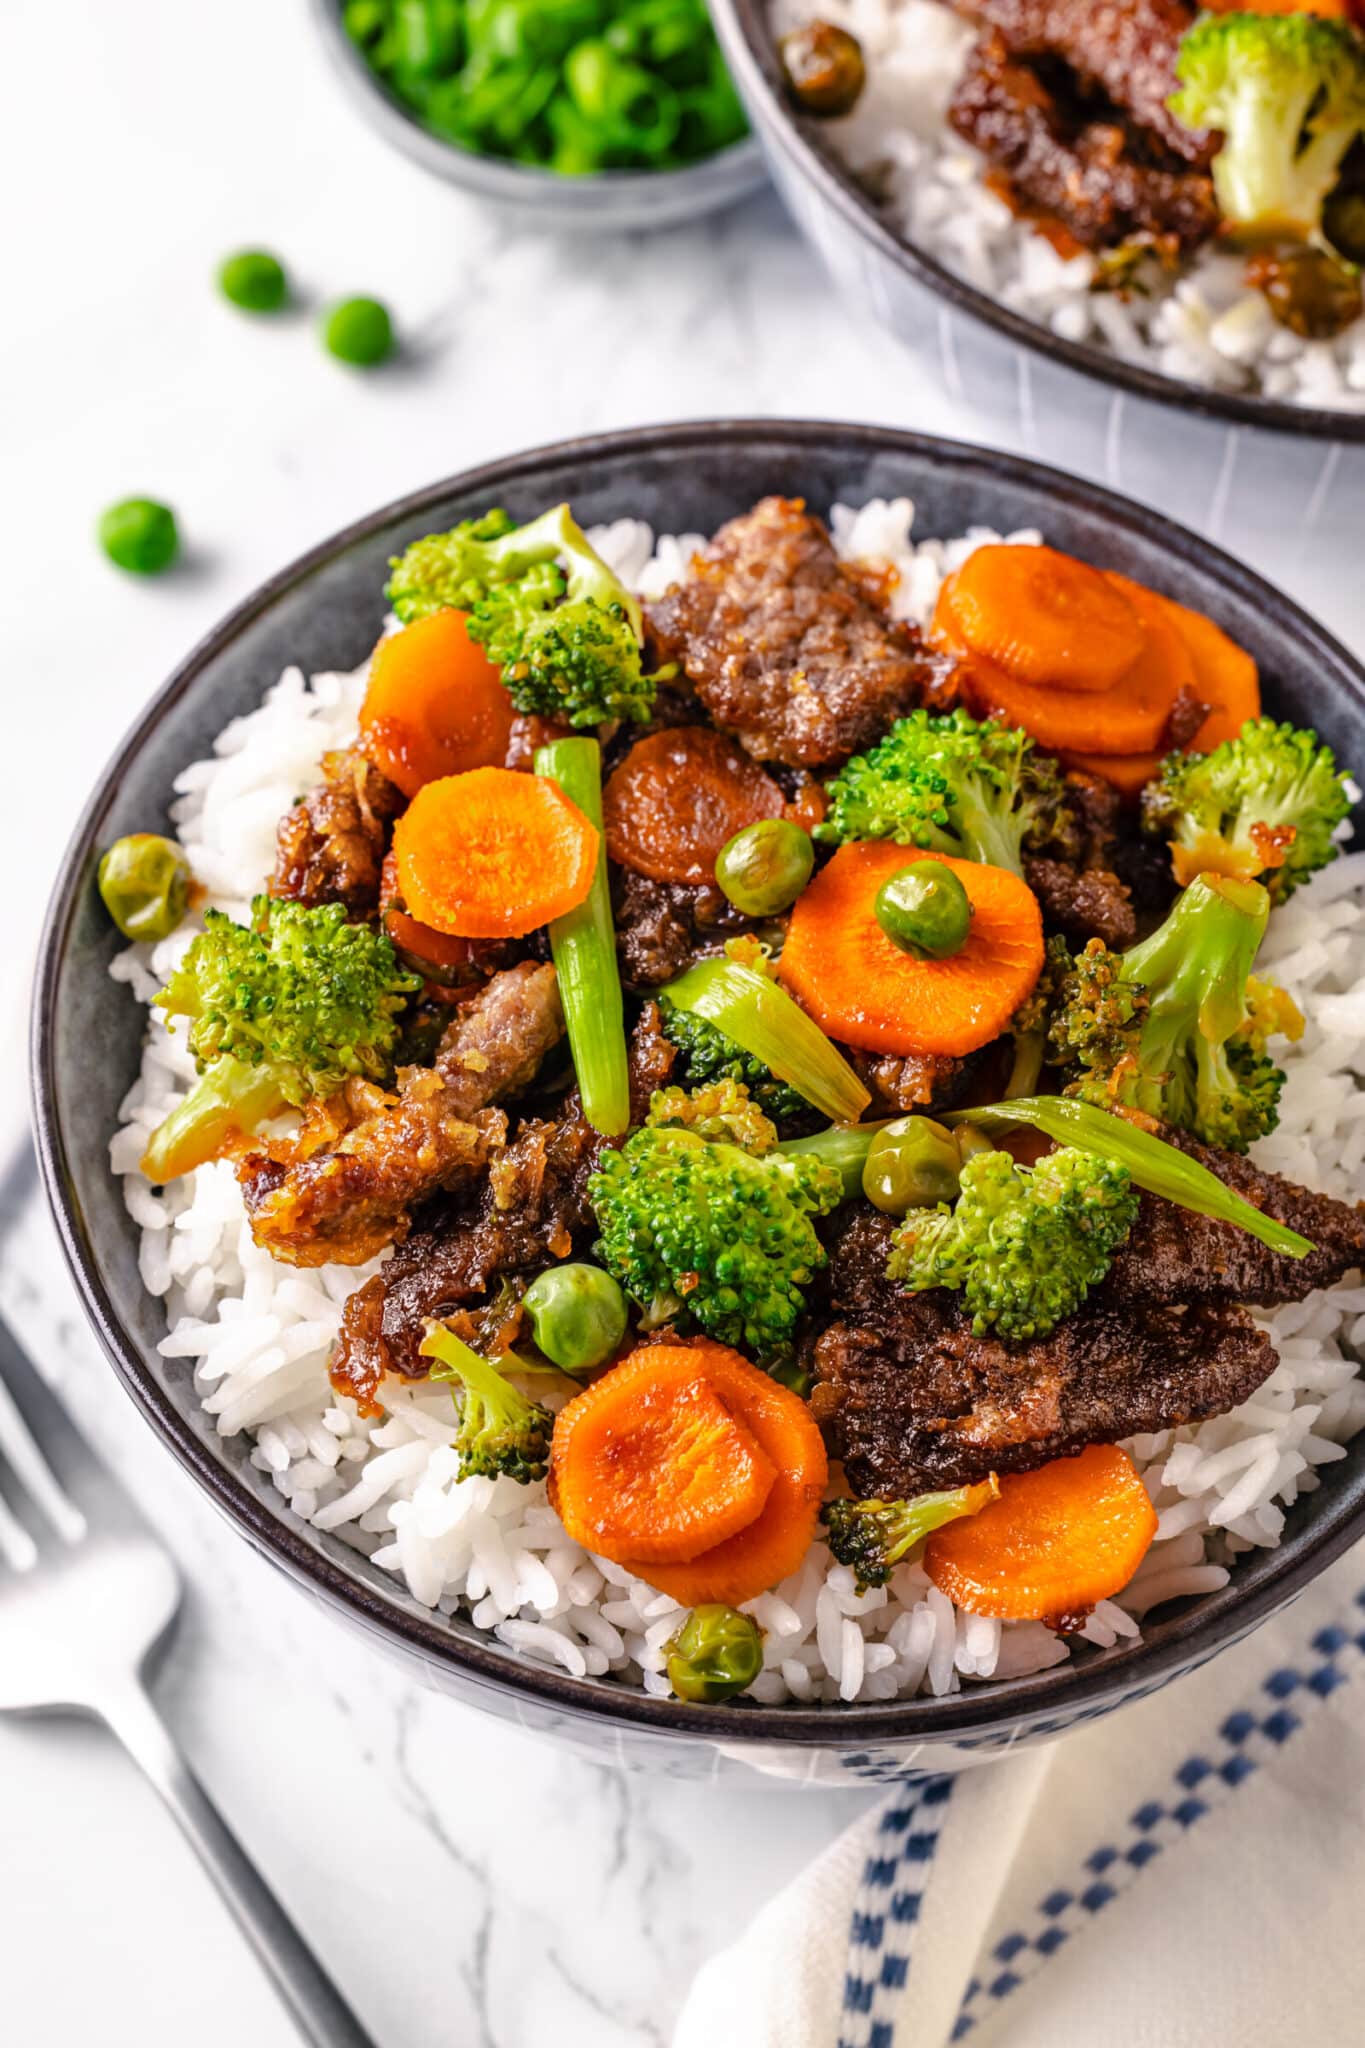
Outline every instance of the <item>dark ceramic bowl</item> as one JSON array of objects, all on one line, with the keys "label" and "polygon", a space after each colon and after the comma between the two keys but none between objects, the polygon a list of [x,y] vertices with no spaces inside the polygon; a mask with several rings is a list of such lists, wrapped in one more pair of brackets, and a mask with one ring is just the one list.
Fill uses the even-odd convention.
[{"label": "dark ceramic bowl", "polygon": [[864,427],[759,421],[688,424],[566,444],[475,470],[376,513],[290,566],[224,621],[187,659],[148,706],[104,772],[77,828],[56,884],[35,989],[33,1060],[39,1146],[47,1192],[83,1302],[123,1383],[171,1452],[245,1536],[307,1591],[410,1664],[428,1682],[604,1757],[690,1774],[754,1769],[811,1783],[894,1776],[914,1767],[946,1769],[1067,1728],[1158,1687],[1245,1634],[1290,1599],[1365,1528],[1365,1439],[1293,1510],[1281,1548],[1249,1557],[1226,1589],[1185,1603],[1147,1624],[1139,1645],[1080,1655],[1071,1665],[936,1701],[829,1708],[700,1707],[652,1698],[609,1680],[577,1680],[523,1659],[464,1623],[431,1615],[353,1550],[297,1520],[249,1462],[250,1439],[218,1440],[200,1409],[185,1368],[157,1357],[163,1310],[139,1283],[136,1233],[106,1162],[118,1104],[137,1068],[144,1013],[106,974],[119,944],[93,886],[98,849],[129,829],[162,829],[173,779],[292,662],[310,671],[356,667],[377,637],[387,559],[416,536],[500,503],[521,519],[567,497],[585,525],[636,514],[665,531],[710,530],[769,491],[806,498],[814,508],[905,494],[915,499],[919,534],[952,536],[979,522],[1006,531],[1037,524],[1055,545],[1124,571],[1210,613],[1258,657],[1272,710],[1313,722],[1348,761],[1365,761],[1365,672],[1287,598],[1189,532],[1056,472],[978,449]]},{"label": "dark ceramic bowl", "polygon": [[313,16],[339,78],[357,109],[377,132],[425,170],[503,208],[512,217],[556,230],[606,231],[663,228],[686,223],[735,203],[767,184],[767,174],[758,142],[751,134],[711,157],[682,168],[652,172],[614,171],[579,178],[479,155],[433,134],[372,71],[343,28],[341,0],[312,0]]},{"label": "dark ceramic bowl", "polygon": [[[1249,424],[1343,444],[1365,445],[1365,416],[1216,391],[1128,362],[1097,346],[1064,340],[975,287],[893,230],[832,147],[828,124],[795,110],[785,90],[766,0],[711,0],[723,52],[788,208],[835,278],[925,360],[935,360],[950,396],[1009,418],[1022,445],[1030,447],[1036,418],[1067,420],[1067,463],[1091,468],[1116,484],[1124,416],[1105,400],[1120,392],[1137,401],[1155,401],[1212,422]],[[1204,433],[1181,448],[1186,462],[1204,445],[1204,460],[1216,470],[1225,436]],[[1081,463],[1073,437],[1079,432],[1093,439],[1099,459]],[[1111,388],[1090,400],[1077,388],[1072,371]],[[1143,436],[1141,406],[1125,422],[1129,439]]]}]

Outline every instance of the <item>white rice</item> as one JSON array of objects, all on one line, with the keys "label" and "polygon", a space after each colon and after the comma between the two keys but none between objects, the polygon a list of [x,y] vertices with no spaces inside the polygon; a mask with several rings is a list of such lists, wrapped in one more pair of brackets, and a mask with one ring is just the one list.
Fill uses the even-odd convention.
[{"label": "white rice", "polygon": [[[192,1079],[190,1059],[153,1012],[139,1078],[127,1096],[109,1155],[141,1234],[141,1276],[167,1307],[163,1358],[187,1363],[205,1413],[221,1436],[254,1435],[251,1461],[294,1513],[347,1541],[434,1611],[465,1614],[519,1653],[582,1676],[607,1675],[665,1694],[664,1647],[682,1612],[669,1597],[571,1542],[538,1486],[457,1477],[449,1391],[386,1383],[381,1417],[366,1420],[328,1384],[327,1359],[346,1298],[375,1267],[294,1270],[254,1246],[231,1167],[213,1164],[156,1195],[136,1169],[147,1136]],[[1130,1587],[1092,1613],[1083,1636],[1101,1648],[1136,1635],[1140,1617],[1157,1601],[1222,1586],[1238,1553],[1277,1544],[1288,1508],[1365,1422],[1365,1391],[1356,1368],[1365,1338],[1365,1286],[1356,1278],[1268,1318],[1281,1363],[1253,1398],[1232,1414],[1130,1444],[1161,1517],[1155,1545]],[[1068,1646],[1039,1623],[1004,1624],[956,1610],[916,1565],[901,1565],[888,1586],[859,1596],[852,1575],[818,1541],[794,1576],[750,1605],[765,1635],[765,1668],[751,1690],[759,1701],[886,1701],[1044,1669],[1069,1657]],[[1343,1196],[1359,1185],[1365,1141],[1365,853],[1341,859],[1273,918],[1264,956],[1268,971],[1286,983],[1310,1018],[1303,1042],[1287,1052],[1281,1128],[1258,1149],[1262,1163]],[[313,779],[320,754],[352,737],[365,673],[304,678],[290,669],[255,712],[230,725],[207,760],[179,776],[171,815],[194,868],[220,907],[240,917],[272,864],[275,821]],[[892,563],[902,615],[927,619],[943,574],[979,543],[1001,537],[980,529],[951,542],[911,542],[912,504],[901,500],[833,510],[831,526],[842,554]],[[647,526],[624,520],[593,538],[640,590],[660,590],[677,573],[699,537],[654,540]],[[130,947],[111,970],[148,1002],[193,936],[189,926],[154,948]]]},{"label": "white rice", "polygon": [[1244,258],[1212,248],[1199,252],[1179,277],[1166,277],[1153,262],[1143,266],[1144,295],[1091,291],[1096,261],[1087,251],[1065,259],[986,186],[987,162],[949,127],[945,114],[976,30],[939,0],[818,0],[773,0],[773,26],[779,36],[817,15],[856,34],[867,58],[868,83],[852,115],[826,125],[830,139],[853,173],[874,194],[894,230],[976,288],[1072,343],[1089,343],[1180,380],[1232,392],[1253,392],[1287,402],[1354,413],[1365,411],[1365,318],[1329,343],[1304,340],[1275,322],[1263,294],[1245,285]]}]

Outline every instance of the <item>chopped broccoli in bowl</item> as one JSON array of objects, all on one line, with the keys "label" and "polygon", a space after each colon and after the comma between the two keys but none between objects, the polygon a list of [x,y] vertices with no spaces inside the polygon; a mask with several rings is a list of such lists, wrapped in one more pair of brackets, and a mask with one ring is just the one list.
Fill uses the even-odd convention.
[{"label": "chopped broccoli in bowl", "polygon": [[814,835],[827,842],[890,839],[903,845],[994,865],[1022,876],[1024,848],[1067,838],[1073,828],[1061,770],[1022,730],[992,722],[980,723],[958,708],[945,716],[918,710],[898,721],[875,748],[850,760],[829,785],[827,814]]},{"label": "chopped broccoli in bowl", "polygon": [[1176,878],[1183,884],[1202,871],[1212,870],[1249,879],[1261,877],[1273,901],[1283,901],[1303,882],[1337,856],[1334,834],[1351,808],[1351,792],[1331,750],[1313,731],[1265,717],[1245,722],[1239,734],[1205,754],[1172,753],[1165,759],[1159,776],[1143,792],[1143,821],[1147,831],[1169,835]]},{"label": "chopped broccoli in bowl", "polygon": [[895,1234],[887,1275],[913,1291],[942,1287],[961,1291],[978,1336],[993,1332],[1009,1342],[1047,1336],[1103,1278],[1137,1215],[1138,1196],[1124,1165],[1076,1148],[1065,1148],[1045,1156],[1032,1169],[1017,1165],[1006,1151],[979,1152],[964,1164],[957,1204],[911,1212]]},{"label": "chopped broccoli in bowl", "polygon": [[590,544],[564,503],[519,528],[498,508],[444,533],[422,537],[394,560],[386,595],[404,624],[450,606],[468,614],[467,632],[502,670],[502,679],[519,713],[561,720],[575,727],[592,727],[610,719],[647,720],[652,708],[658,677],[643,673],[641,655],[642,616],[638,602]]}]

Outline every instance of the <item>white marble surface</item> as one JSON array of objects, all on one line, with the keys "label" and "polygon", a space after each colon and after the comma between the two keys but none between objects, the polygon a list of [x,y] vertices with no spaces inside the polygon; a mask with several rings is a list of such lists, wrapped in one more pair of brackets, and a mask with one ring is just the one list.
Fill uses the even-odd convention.
[{"label": "white marble surface", "polygon": [[[529,232],[515,235],[383,149],[341,101],[315,47],[303,0],[243,0],[212,10],[173,0],[71,0],[57,24],[48,0],[6,0],[0,87],[0,177],[6,194],[0,512],[8,773],[0,818],[10,1038],[0,1075],[0,1128],[17,1133],[23,1092],[17,1021],[45,883],[89,781],[142,700],[196,637],[264,575],[354,515],[444,472],[545,439],[661,418],[763,412],[864,418],[975,437],[986,417],[946,401],[909,355],[837,304],[770,199],[688,232],[555,245]],[[97,1357],[33,1204],[0,1253],[0,1304],[67,1381],[87,1425],[144,1495],[181,1562],[191,1595],[158,1694],[196,1766],[386,2048],[649,2048],[664,2042],[692,1970],[856,1810],[859,1794],[710,1793],[596,1770],[411,1688],[248,1552],[156,1447]],[[0,1725],[0,1935],[8,2039],[25,2044],[285,2044],[294,2038],[174,1830],[102,1734],[82,1727]],[[310,313],[253,325],[223,306],[209,281],[219,255],[247,241],[278,248],[310,298],[369,289],[389,299],[406,342],[401,365],[361,378],[320,354]],[[1343,475],[1329,469],[1319,495],[1325,535],[1280,534],[1267,499],[1243,544],[1353,632],[1362,629],[1360,581],[1332,570]],[[153,587],[122,579],[99,558],[88,531],[103,502],[137,490],[176,504],[190,550],[185,568]],[[1226,478],[1189,474],[1177,435],[1149,454],[1149,495],[1215,527],[1226,517]],[[1065,427],[1041,437],[1041,453],[1067,460]]]}]

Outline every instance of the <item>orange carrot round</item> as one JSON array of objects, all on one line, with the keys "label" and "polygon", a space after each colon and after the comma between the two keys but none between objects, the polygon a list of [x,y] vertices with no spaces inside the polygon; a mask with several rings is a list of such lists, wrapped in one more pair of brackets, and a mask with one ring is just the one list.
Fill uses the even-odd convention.
[{"label": "orange carrot round", "polygon": [[[1037,982],[1044,956],[1041,912],[1026,883],[1006,870],[877,841],[846,844],[814,878],[794,907],[778,970],[781,978],[828,1035],[852,1047],[901,1055],[961,1055],[997,1039]],[[879,888],[913,859],[941,860],[963,884],[974,909],[968,937],[960,952],[941,960],[919,960],[901,951],[881,929],[874,910]]]},{"label": "orange carrot round", "polygon": [[1001,1478],[999,1498],[974,1517],[946,1525],[929,1538],[923,1563],[930,1580],[956,1603],[974,1613],[1004,1619],[1079,1620],[1099,1601],[1118,1593],[1132,1578],[1154,1538],[1158,1516],[1130,1458],[1119,1446],[1094,1445],[1075,1456],[1056,1459],[1036,1471]]},{"label": "orange carrot round", "polygon": [[783,791],[736,742],[709,728],[687,726],[661,730],[638,741],[608,780],[603,791],[603,817],[608,850],[613,860],[653,879],[673,883],[714,884],[716,858],[728,840],[748,825],[785,814]]},{"label": "orange carrot round", "polygon": [[[638,1349],[573,1400],[555,1421],[549,1495],[569,1534],[690,1606],[714,1600],[737,1606],[775,1585],[799,1566],[812,1541],[829,1471],[821,1434],[804,1401],[727,1347],[705,1339],[688,1345],[661,1344]],[[624,1512],[636,1534],[629,1537],[619,1501],[614,1443],[631,1441],[646,1449],[648,1435],[636,1432],[636,1417],[663,1411],[701,1385],[774,1474],[769,1489],[747,1524],[699,1545],[690,1557],[662,1558],[661,1547],[696,1541],[709,1480],[704,1461],[678,1484],[656,1467],[651,1490],[647,1459],[623,1458],[629,1473]],[[661,1423],[653,1442],[664,1459],[672,1455],[670,1429]],[[688,1505],[685,1531],[676,1512],[680,1496]],[[733,1515],[733,1505],[718,1493],[715,1506]]]},{"label": "orange carrot round", "polygon": [[1072,556],[1044,546],[999,544],[979,547],[944,585],[941,597],[945,626],[971,653],[999,667],[1018,681],[1063,692],[1084,694],[1110,690],[1133,666],[1142,652],[1145,634],[1143,621],[1127,598],[1102,572]]},{"label": "orange carrot round", "polygon": [[1165,755],[1160,749],[1135,754],[1105,755],[1066,751],[1058,755],[1065,768],[1079,770],[1105,780],[1127,797],[1136,798],[1144,787],[1159,771]]},{"label": "orange carrot round", "polygon": [[1151,593],[1160,609],[1178,633],[1194,668],[1193,685],[1198,697],[1210,707],[1209,715],[1189,743],[1189,751],[1206,752],[1239,734],[1244,723],[1262,715],[1258,668],[1253,657],[1204,614],[1159,594]]},{"label": "orange carrot round", "polygon": [[504,761],[515,716],[511,700],[482,649],[467,636],[465,613],[443,608],[381,641],[375,651],[359,721],[366,752],[379,770],[410,798],[428,781]]},{"label": "orange carrot round", "polygon": [[597,860],[599,836],[594,826],[551,780],[497,767],[485,767],[424,784],[394,828],[394,848],[400,892],[409,915],[441,932],[472,938],[520,936],[576,907],[589,893]]},{"label": "orange carrot round", "polygon": [[656,1346],[634,1354],[563,1409],[555,1427],[553,1501],[569,1535],[598,1553],[652,1563],[685,1561],[742,1530],[757,1518],[776,1480],[776,1466],[741,1418],[732,1412],[706,1377],[698,1355],[682,1347]]}]

